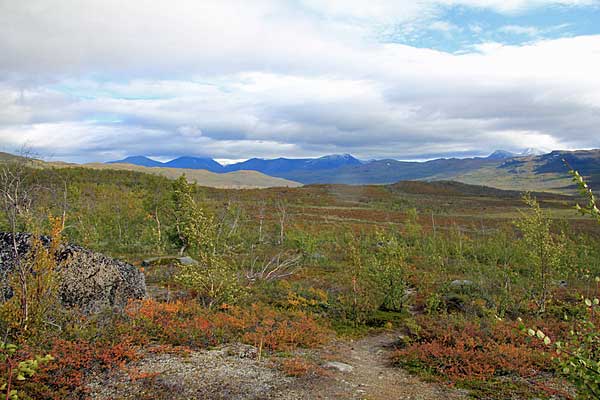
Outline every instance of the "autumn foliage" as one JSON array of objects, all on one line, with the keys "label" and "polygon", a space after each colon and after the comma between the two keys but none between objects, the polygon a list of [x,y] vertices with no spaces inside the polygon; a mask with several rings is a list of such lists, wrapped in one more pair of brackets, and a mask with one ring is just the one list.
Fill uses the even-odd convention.
[{"label": "autumn foliage", "polygon": [[194,348],[204,348],[237,340],[269,350],[288,350],[297,347],[312,347],[324,343],[327,337],[327,330],[319,325],[314,318],[300,311],[282,311],[260,304],[254,304],[249,307],[223,306],[218,310],[213,311],[205,308],[195,301],[181,301],[169,303],[162,303],[152,300],[131,303],[128,312],[134,332],[141,343],[151,340],[176,346],[188,346]]},{"label": "autumn foliage", "polygon": [[418,320],[421,330],[414,341],[395,353],[394,358],[397,363],[410,368],[423,368],[438,376],[442,375],[454,381],[476,379],[485,380],[504,375],[518,375],[522,377],[531,377],[551,368],[551,358],[543,352],[543,346],[522,333],[517,323],[501,321],[491,322],[462,321],[445,317],[434,318],[422,316]]}]

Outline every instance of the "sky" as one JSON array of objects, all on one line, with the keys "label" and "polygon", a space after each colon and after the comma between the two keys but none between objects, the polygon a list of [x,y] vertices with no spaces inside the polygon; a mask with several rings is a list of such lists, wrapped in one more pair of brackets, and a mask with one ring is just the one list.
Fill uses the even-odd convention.
[{"label": "sky", "polygon": [[48,159],[75,162],[108,161],[139,154],[165,161],[182,155],[210,157],[226,162],[250,158],[309,157],[348,152],[360,158],[422,159],[484,155],[498,149],[517,151],[530,147],[546,150],[600,148],[600,0],[221,0],[171,0],[167,1],[115,0],[0,0],[0,151],[14,152],[23,147]]}]

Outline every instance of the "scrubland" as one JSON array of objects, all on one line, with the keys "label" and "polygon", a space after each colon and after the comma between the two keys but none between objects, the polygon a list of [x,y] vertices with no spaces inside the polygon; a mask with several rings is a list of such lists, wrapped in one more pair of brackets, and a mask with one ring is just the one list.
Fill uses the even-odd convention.
[{"label": "scrubland", "polygon": [[[585,207],[591,199],[540,193],[526,195],[460,184],[408,182],[385,186],[314,185],[297,188],[248,189],[210,189],[137,172],[70,168],[66,169],[25,169],[20,181],[28,203],[11,214],[11,204],[6,204],[0,218],[1,231],[13,229],[51,235],[130,262],[145,272],[149,298],[131,302],[124,312],[107,311],[92,316],[59,307],[53,297],[56,283],[39,277],[52,275],[52,249],[39,249],[30,259],[29,293],[19,293],[0,306],[3,339],[1,379],[2,391],[26,399],[86,398],[90,393],[86,382],[107,371],[118,370],[152,386],[153,374],[137,374],[129,365],[150,353],[181,354],[240,342],[255,347],[259,357],[274,359],[273,367],[296,379],[322,379],[314,362],[307,354],[334,341],[354,340],[389,331],[398,339],[385,355],[391,368],[403,368],[424,380],[467,391],[470,396],[489,399],[552,398],[593,398],[598,396],[598,279],[600,272],[600,226],[593,215],[580,215],[574,208],[578,202]],[[27,371],[20,371],[19,363],[49,354]],[[198,262],[184,265],[166,256],[189,255]],[[23,315],[23,298],[30,305],[27,318]]]}]

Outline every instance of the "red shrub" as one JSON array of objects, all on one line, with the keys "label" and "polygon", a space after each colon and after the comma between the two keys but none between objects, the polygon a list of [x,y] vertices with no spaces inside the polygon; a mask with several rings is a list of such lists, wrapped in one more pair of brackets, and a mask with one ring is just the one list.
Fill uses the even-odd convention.
[{"label": "red shrub", "polygon": [[177,346],[186,346],[202,348],[238,340],[272,350],[286,350],[299,346],[310,347],[325,343],[327,331],[323,328],[310,316],[302,312],[282,311],[263,305],[253,305],[247,308],[227,306],[218,311],[212,311],[204,308],[194,301],[167,303],[160,303],[153,300],[145,300],[134,304],[127,310],[132,320],[132,327],[138,331],[138,337],[145,337],[150,340]]},{"label": "red shrub", "polygon": [[459,322],[446,318],[432,318],[422,317],[419,322],[423,329],[418,339],[413,343],[395,353],[394,360],[399,364],[410,367],[429,370],[453,380],[489,379],[495,376],[514,374],[524,377],[532,376],[551,367],[550,359],[544,352],[543,344],[530,339],[520,331],[516,323],[497,321],[487,326],[471,322]]},{"label": "red shrub", "polygon": [[52,342],[49,353],[53,355],[54,361],[43,365],[38,374],[34,375],[27,389],[27,393],[33,398],[59,399],[76,398],[84,397],[86,392],[84,386],[86,374],[103,371],[122,366],[127,362],[137,357],[136,351],[127,337],[123,337],[113,342],[100,341],[90,342],[81,340],[71,341],[57,339]]}]

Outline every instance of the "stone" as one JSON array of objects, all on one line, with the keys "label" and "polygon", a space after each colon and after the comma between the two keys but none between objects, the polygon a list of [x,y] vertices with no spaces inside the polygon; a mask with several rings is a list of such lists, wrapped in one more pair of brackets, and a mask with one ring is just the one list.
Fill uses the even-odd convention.
[{"label": "stone", "polygon": [[451,287],[456,288],[460,288],[469,287],[474,285],[472,281],[468,280],[453,280],[450,284]]},{"label": "stone", "polygon": [[181,256],[183,257],[175,256],[165,256],[161,257],[153,257],[143,260],[141,264],[144,267],[160,265],[178,264],[185,265],[197,265],[199,261],[197,261],[191,257],[187,256]]},{"label": "stone", "polygon": [[[60,246],[55,256],[60,283],[59,292],[60,301],[66,308],[77,308],[86,313],[95,313],[107,308],[123,310],[130,299],[140,299],[145,297],[146,293],[145,277],[142,272],[135,267],[126,263],[76,245],[65,243]],[[0,279],[6,299],[12,297],[12,292],[8,286],[9,276],[13,271],[15,264],[15,256],[12,233],[0,232]],[[14,237],[17,246],[19,257],[25,257],[30,251],[32,234],[26,233],[17,233]],[[47,248],[52,240],[46,236],[40,236],[41,243]]]},{"label": "stone", "polygon": [[185,257],[178,257],[177,260],[180,264],[185,265],[197,265],[198,263],[196,260],[188,256],[183,256]]},{"label": "stone", "polygon": [[354,368],[350,365],[345,363],[332,361],[328,362],[323,365],[323,368],[330,369],[334,369],[340,372],[347,373],[352,372]]}]

